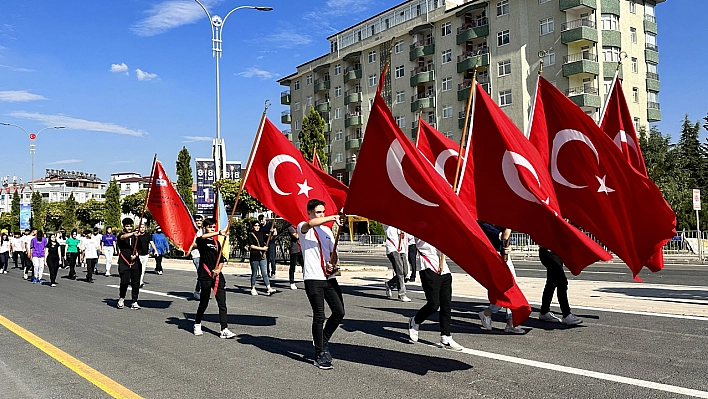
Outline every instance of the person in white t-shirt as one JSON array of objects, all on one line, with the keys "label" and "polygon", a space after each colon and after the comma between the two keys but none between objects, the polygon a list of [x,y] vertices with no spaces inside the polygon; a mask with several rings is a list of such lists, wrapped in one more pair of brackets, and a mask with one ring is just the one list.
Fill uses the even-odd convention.
[{"label": "person in white t-shirt", "polygon": [[[313,364],[320,369],[332,369],[332,359],[328,346],[329,341],[343,319],[345,312],[341,290],[335,276],[338,255],[334,247],[334,239],[331,229],[323,224],[333,222],[342,225],[344,216],[340,215],[325,216],[325,202],[318,199],[311,199],[307,204],[307,210],[310,220],[299,223],[297,227],[298,237],[303,256],[303,277],[306,293],[313,311],[312,331],[315,350],[315,359]],[[324,324],[325,316],[324,304],[325,300],[331,311],[331,315]]]},{"label": "person in white t-shirt", "polygon": [[420,278],[427,302],[415,315],[409,319],[409,334],[411,341],[417,342],[420,324],[440,309],[439,317],[441,337],[440,346],[446,349],[459,351],[464,348],[453,340],[450,333],[451,313],[452,277],[447,262],[443,259],[441,271],[440,267],[441,252],[425,241],[416,238],[416,248],[420,256]]},{"label": "person in white t-shirt", "polygon": [[84,239],[81,244],[82,252],[82,261],[86,263],[86,271],[87,275],[86,279],[88,283],[94,283],[93,275],[95,270],[98,259],[98,249],[100,245],[92,237],[92,232],[89,230],[84,230]]},{"label": "person in white t-shirt", "polygon": [[385,283],[386,295],[388,299],[392,298],[392,289],[398,289],[398,300],[405,302],[411,302],[406,293],[405,278],[406,276],[404,262],[405,256],[403,253],[403,247],[407,247],[406,233],[392,226],[385,226],[386,238],[386,254],[392,265],[394,275],[390,280]]}]

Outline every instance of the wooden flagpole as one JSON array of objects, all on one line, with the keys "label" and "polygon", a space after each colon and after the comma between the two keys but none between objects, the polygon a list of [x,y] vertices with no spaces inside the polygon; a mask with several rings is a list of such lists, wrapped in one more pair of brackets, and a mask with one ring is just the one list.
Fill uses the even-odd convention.
[{"label": "wooden flagpole", "polygon": [[419,139],[421,131],[422,116],[423,115],[419,113],[419,118],[416,136],[415,143],[416,148],[418,147]]},{"label": "wooden flagpole", "polygon": [[[156,162],[156,154],[155,152],[154,157],[152,164],[150,176],[150,181],[146,195],[143,208],[142,209],[140,220],[137,229],[133,231],[139,231],[142,225],[149,197],[152,187],[152,183],[154,179],[154,174]],[[137,251],[137,245],[138,241],[136,237],[132,254],[135,255]]]}]

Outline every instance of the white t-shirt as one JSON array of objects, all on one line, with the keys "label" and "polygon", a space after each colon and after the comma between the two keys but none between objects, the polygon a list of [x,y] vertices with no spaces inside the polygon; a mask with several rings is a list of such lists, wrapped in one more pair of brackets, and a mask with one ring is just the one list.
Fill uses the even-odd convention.
[{"label": "white t-shirt", "polygon": [[97,235],[92,235],[92,240],[96,243],[96,247],[99,251],[101,247],[101,242],[103,237],[102,234],[95,234]]},{"label": "white t-shirt", "polygon": [[11,243],[9,240],[7,241],[0,241],[0,253],[5,253],[10,251]]},{"label": "white t-shirt", "polygon": [[30,243],[33,238],[35,238],[36,237],[30,234],[31,235],[23,235],[20,240],[22,241],[23,245],[23,251],[27,251],[30,247]]},{"label": "white t-shirt", "polygon": [[85,256],[85,258],[90,259],[94,259],[98,258],[97,249],[98,251],[99,246],[93,238],[90,239],[84,238],[83,243],[83,248]]},{"label": "white t-shirt", "polygon": [[[327,279],[322,268],[322,263],[320,255],[320,245],[315,234],[316,229],[321,245],[321,251],[324,258],[325,264],[330,260],[332,250],[334,249],[334,239],[332,231],[329,227],[322,225],[309,229],[306,233],[302,234],[302,227],[308,222],[300,222],[297,227],[297,231],[299,235],[299,242],[301,247],[303,258],[303,280],[325,280]],[[330,279],[335,278],[335,275],[327,277]]]},{"label": "white t-shirt", "polygon": [[386,231],[386,253],[387,255],[394,252],[399,252],[399,246],[401,249],[405,246],[400,237],[399,234],[402,233],[405,235],[402,231],[392,226],[386,226],[385,233]]},{"label": "white t-shirt", "polygon": [[413,235],[409,234],[407,234],[408,242],[407,240],[407,245],[416,245],[416,239]]},{"label": "white t-shirt", "polygon": [[10,240],[13,252],[21,252],[25,251],[24,244],[21,238],[17,238],[13,237]]},{"label": "white t-shirt", "polygon": [[[196,246],[195,246],[191,253],[190,252],[192,259],[198,258],[200,257],[200,253]],[[203,234],[203,230],[200,228],[198,228],[196,233],[196,237],[201,237]]]},{"label": "white t-shirt", "polygon": [[[436,273],[438,273],[441,254],[439,250],[430,244],[420,239],[416,239],[416,247],[420,256],[420,270],[430,269]],[[443,265],[442,274],[449,274],[450,270],[446,260],[444,260]]]}]

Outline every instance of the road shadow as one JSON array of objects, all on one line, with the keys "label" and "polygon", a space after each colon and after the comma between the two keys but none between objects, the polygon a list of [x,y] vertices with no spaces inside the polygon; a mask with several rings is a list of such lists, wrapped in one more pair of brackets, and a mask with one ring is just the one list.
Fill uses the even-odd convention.
[{"label": "road shadow", "polygon": [[685,302],[688,301],[696,301],[700,300],[704,301],[708,300],[708,290],[679,290],[664,288],[640,288],[642,287],[632,288],[602,288],[595,290],[599,292],[621,294],[634,297],[643,297],[656,298],[664,302],[679,303],[688,303],[692,304],[705,305],[705,302]]},{"label": "road shadow", "polygon": [[195,300],[192,292],[176,291],[168,291],[167,294],[190,300]]},{"label": "road shadow", "polygon": [[[332,342],[329,347],[334,358],[335,366],[338,360],[398,370],[422,376],[430,372],[444,372],[470,370],[473,366],[458,360],[404,352],[381,348],[371,347]],[[310,362],[314,353],[312,342],[308,340],[291,340],[265,336],[254,336],[246,334],[241,334],[237,338],[240,343],[251,345],[268,352],[284,356],[299,362]]]},{"label": "road shadow", "polygon": [[[138,302],[141,308],[156,309],[166,309],[170,307],[173,301],[161,300],[140,300],[139,298]],[[116,308],[117,306],[117,299],[113,298],[106,298],[102,301],[109,306]],[[124,309],[129,309],[133,301],[129,298],[125,299]]]}]

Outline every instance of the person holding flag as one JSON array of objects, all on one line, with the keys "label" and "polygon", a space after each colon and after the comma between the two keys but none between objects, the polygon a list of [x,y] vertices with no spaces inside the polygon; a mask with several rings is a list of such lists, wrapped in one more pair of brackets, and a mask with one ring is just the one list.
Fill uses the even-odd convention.
[{"label": "person holding flag", "polygon": [[402,252],[402,248],[407,245],[406,233],[392,226],[386,226],[385,229],[387,241],[386,242],[386,254],[392,265],[394,276],[385,283],[386,294],[387,298],[392,299],[392,289],[396,288],[398,291],[398,300],[405,302],[411,302],[410,298],[407,297],[406,292],[405,279],[406,275],[404,263],[404,255]]},{"label": "person holding flag", "polygon": [[117,304],[117,309],[123,309],[125,297],[127,292],[128,284],[132,289],[131,294],[132,298],[131,309],[140,309],[138,301],[140,286],[141,264],[137,254],[134,250],[139,234],[138,232],[133,231],[134,226],[132,218],[124,218],[122,221],[123,231],[119,236],[117,242],[119,251],[118,268],[120,278],[119,297]]}]

